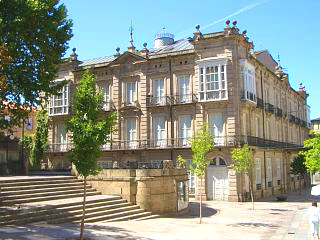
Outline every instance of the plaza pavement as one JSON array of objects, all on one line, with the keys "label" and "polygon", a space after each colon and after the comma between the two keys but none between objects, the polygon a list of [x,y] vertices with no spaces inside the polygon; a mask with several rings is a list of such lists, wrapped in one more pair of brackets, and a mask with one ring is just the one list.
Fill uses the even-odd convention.
[{"label": "plaza pavement", "polygon": [[[136,239],[145,240],[225,240],[300,240],[311,239],[308,233],[308,227],[306,215],[306,208],[310,206],[310,188],[303,191],[301,196],[296,192],[289,194],[287,202],[279,202],[275,201],[275,197],[266,198],[255,203],[255,210],[252,210],[252,205],[250,202],[244,203],[236,203],[212,201],[203,202],[203,224],[198,224],[199,206],[198,202],[191,202],[190,211],[187,215],[172,217],[164,217],[153,219],[137,221],[129,221],[108,223],[90,224],[86,224],[85,236],[91,240],[113,240],[117,239],[126,240],[134,240]],[[78,225],[74,224],[52,225],[38,224],[15,227],[0,227],[0,240],[11,240],[15,239],[28,240],[51,240],[76,239],[79,233]]]}]

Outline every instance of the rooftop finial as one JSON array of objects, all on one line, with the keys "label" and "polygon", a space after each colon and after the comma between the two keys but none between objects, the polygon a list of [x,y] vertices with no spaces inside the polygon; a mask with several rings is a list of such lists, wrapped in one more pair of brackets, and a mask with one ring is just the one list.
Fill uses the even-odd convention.
[{"label": "rooftop finial", "polygon": [[133,33],[132,20],[131,21],[131,25],[129,29],[130,33],[130,47],[133,48],[134,47],[133,44]]},{"label": "rooftop finial", "polygon": [[73,48],[72,50],[72,54],[70,56],[70,60],[73,61],[77,60],[77,56],[78,56],[76,53],[76,48]]}]

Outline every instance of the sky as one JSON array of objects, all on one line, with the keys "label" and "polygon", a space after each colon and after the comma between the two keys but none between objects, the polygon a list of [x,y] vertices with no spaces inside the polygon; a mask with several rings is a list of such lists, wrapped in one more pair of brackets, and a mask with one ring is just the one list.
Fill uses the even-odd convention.
[{"label": "sky", "polygon": [[129,46],[130,37],[129,30],[132,21],[134,45],[138,49],[142,49],[145,42],[148,44],[148,48],[152,48],[154,35],[164,27],[170,32],[174,34],[176,40],[189,37],[195,32],[195,27],[198,23],[202,33],[223,31],[226,19],[237,20],[240,31],[247,30],[247,35],[255,46],[254,51],[267,49],[276,60],[280,56],[281,65],[285,68],[289,75],[290,84],[294,89],[298,89],[301,82],[309,94],[308,103],[311,107],[311,120],[320,116],[320,87],[319,80],[320,32],[319,28],[320,16],[320,0],[230,0],[226,1],[210,0],[169,0],[153,1],[139,0],[133,1],[119,0],[115,1],[111,0],[62,0],[68,11],[68,18],[72,19],[74,25],[73,32],[74,36],[70,42],[70,49],[65,53],[69,56],[72,48],[76,47],[79,60],[85,60],[100,57],[114,55],[118,46],[123,53]]}]

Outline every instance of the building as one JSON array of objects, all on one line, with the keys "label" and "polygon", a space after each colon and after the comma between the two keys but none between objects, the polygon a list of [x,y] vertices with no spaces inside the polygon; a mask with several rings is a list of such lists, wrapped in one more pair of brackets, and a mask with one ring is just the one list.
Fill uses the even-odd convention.
[{"label": "building", "polygon": [[231,150],[246,143],[253,149],[254,154],[253,187],[256,198],[295,188],[297,177],[289,174],[290,162],[301,148],[304,140],[308,135],[307,94],[302,85],[297,92],[290,86],[289,77],[267,51],[254,52],[252,43],[247,36],[246,31],[240,32],[235,21],[231,25],[228,20],[223,31],[205,34],[200,32],[200,26],[196,25],[196,31],[193,38],[175,41],[173,35],[164,30],[156,35],[153,48],[149,50],[146,43],[140,51],[134,47],[132,37],[128,50],[121,54],[119,47],[113,56],[84,61],[79,61],[74,50],[69,60],[60,66],[57,81],[66,80],[70,81],[57,96],[51,97],[49,108],[50,120],[48,162],[49,167],[59,168],[71,166],[65,158],[65,152],[72,148],[71,137],[65,130],[65,122],[71,114],[72,96],[83,72],[88,69],[96,75],[98,87],[103,90],[105,103],[104,107],[105,111],[115,111],[119,114],[117,131],[111,135],[111,143],[103,146],[103,156],[99,161],[101,166],[105,168],[119,167],[124,168],[148,165],[154,167],[160,166],[163,160],[175,160],[180,154],[191,163],[192,155],[189,140],[207,123],[214,137],[214,149],[208,156],[211,160],[205,177],[202,182],[190,173],[189,180],[190,195],[202,193],[205,198],[234,201],[247,199],[249,190],[247,177],[237,175],[232,169]]},{"label": "building", "polygon": [[311,119],[312,130],[313,130],[318,133],[320,134],[320,117],[312,120]]}]

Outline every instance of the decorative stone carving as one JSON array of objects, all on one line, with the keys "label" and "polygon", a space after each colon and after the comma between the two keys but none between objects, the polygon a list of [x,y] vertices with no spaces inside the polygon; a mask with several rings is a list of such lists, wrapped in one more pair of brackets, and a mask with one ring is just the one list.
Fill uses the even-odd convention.
[{"label": "decorative stone carving", "polygon": [[163,160],[163,169],[173,169],[174,168],[172,160]]}]

